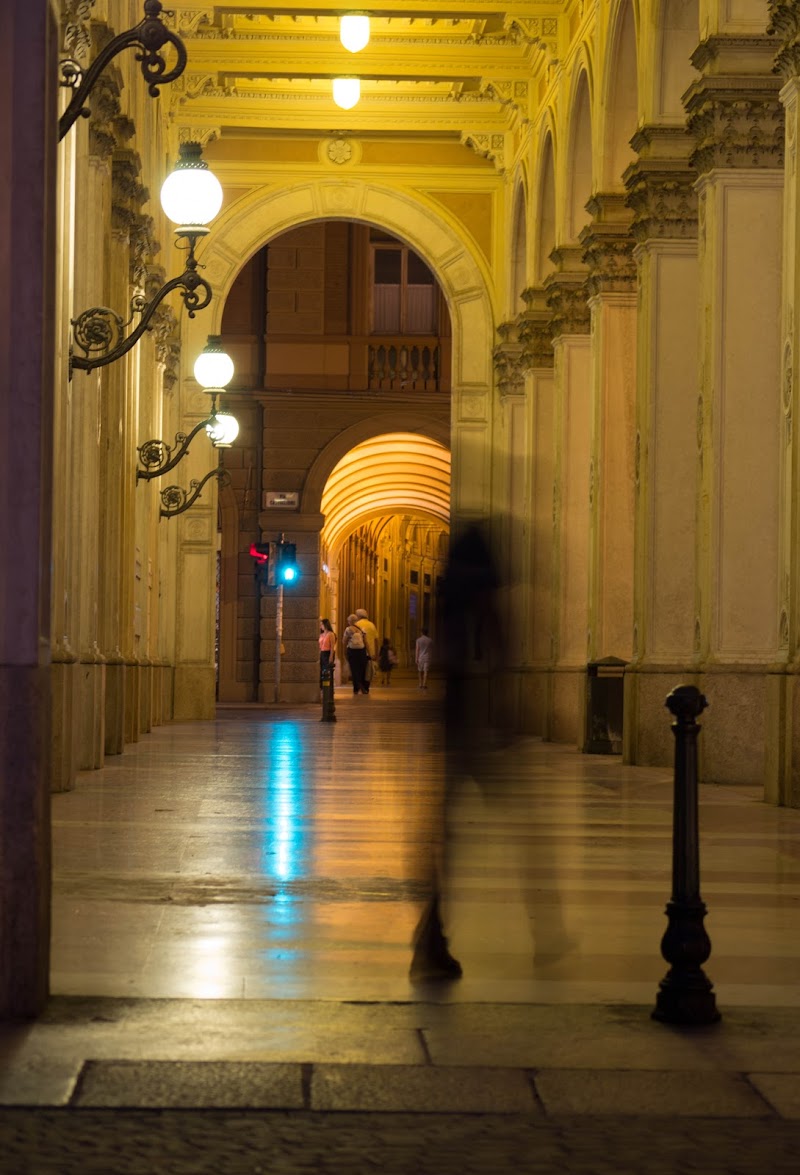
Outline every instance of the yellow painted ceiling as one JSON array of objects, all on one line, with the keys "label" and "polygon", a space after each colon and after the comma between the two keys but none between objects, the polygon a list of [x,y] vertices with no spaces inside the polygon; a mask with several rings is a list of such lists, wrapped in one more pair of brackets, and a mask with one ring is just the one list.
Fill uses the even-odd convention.
[{"label": "yellow painted ceiling", "polygon": [[335,555],[343,541],[359,526],[374,518],[402,514],[436,519],[449,528],[450,512],[450,451],[429,437],[412,433],[391,433],[375,437],[354,447],[334,468],[324,490],[321,506],[325,519],[322,538],[331,554]]},{"label": "yellow painted ceiling", "polygon": [[[556,55],[563,6],[560,0],[508,4],[490,0],[459,0],[431,5],[412,0],[395,0],[394,6],[357,10],[371,15],[371,41],[359,54],[350,54],[338,41],[338,15],[348,7],[328,0],[300,0],[290,7],[277,8],[263,0],[204,4],[176,1],[168,5],[174,14],[169,20],[187,45],[188,65],[185,75],[168,89],[172,125],[223,137],[253,131],[315,135],[408,133],[431,135],[464,143],[465,152],[482,147],[476,136],[503,134],[528,117],[533,93],[538,94],[537,79]],[[354,74],[362,79],[362,100],[350,111],[339,110],[331,97],[331,78]]]}]

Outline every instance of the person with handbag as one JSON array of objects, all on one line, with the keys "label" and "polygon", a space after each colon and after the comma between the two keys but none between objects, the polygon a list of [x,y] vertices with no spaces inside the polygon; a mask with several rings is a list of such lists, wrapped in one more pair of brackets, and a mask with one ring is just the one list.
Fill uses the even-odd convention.
[{"label": "person with handbag", "polygon": [[330,671],[332,685],[335,662],[336,638],[329,618],[320,618],[319,650],[320,668],[320,688],[322,688],[325,673]]}]

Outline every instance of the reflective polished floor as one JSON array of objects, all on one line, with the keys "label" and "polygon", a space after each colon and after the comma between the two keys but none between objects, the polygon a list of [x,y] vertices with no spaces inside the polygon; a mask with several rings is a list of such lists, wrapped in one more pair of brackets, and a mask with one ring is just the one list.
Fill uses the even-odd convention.
[{"label": "reflective polished floor", "polygon": [[[489,782],[462,781],[451,814],[452,841],[445,918],[452,951],[463,964],[464,978],[436,989],[409,982],[410,942],[424,899],[444,766],[437,682],[425,693],[402,678],[361,698],[338,691],[336,724],[320,722],[319,707],[220,709],[216,721],[159,727],[100,770],[81,774],[75,792],[53,796],[54,878],[52,992],[61,995],[360,1001],[440,1001],[548,1004],[651,1003],[666,967],[659,950],[671,880],[672,779],[670,770],[624,767],[618,757],[591,756],[529,737],[493,754]],[[800,812],[763,805],[757,787],[703,787],[701,791],[701,879],[713,952],[706,968],[721,1006],[800,1006]]]}]

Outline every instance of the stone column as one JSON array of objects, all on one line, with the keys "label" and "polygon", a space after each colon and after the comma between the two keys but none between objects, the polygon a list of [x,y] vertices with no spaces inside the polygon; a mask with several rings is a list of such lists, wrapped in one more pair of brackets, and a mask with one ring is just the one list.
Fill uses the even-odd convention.
[{"label": "stone column", "polygon": [[[57,352],[55,316],[57,67],[58,35],[52,5],[12,0],[4,8],[4,34],[0,42],[0,70],[6,82],[0,114],[0,228],[5,262],[0,277],[0,382],[7,391],[0,442],[0,577],[3,605],[0,633],[0,763],[0,1019],[32,1017],[42,1010],[48,994],[51,890],[50,795],[51,712],[49,666],[54,357]],[[66,338],[67,316],[61,316],[58,335]]]},{"label": "stone column", "polygon": [[800,446],[797,442],[794,421],[800,418],[800,384],[795,373],[800,352],[800,197],[798,191],[798,136],[800,129],[800,2],[770,0],[770,32],[777,34],[778,42],[774,68],[784,79],[779,96],[784,108],[785,130],[782,303],[780,320],[781,338],[781,403],[785,446],[780,471],[781,494],[780,511],[780,554],[779,575],[783,590],[779,640],[788,647],[786,673],[771,678],[771,702],[774,718],[771,723],[767,751],[765,798],[774,803],[800,808]]},{"label": "stone column", "polygon": [[532,475],[530,487],[532,497],[530,559],[528,575],[530,598],[530,624],[527,648],[529,671],[522,701],[523,729],[549,738],[550,694],[553,659],[553,493],[555,466],[554,423],[554,357],[549,314],[544,289],[526,289],[522,295],[527,307],[523,314],[520,335],[524,346],[523,361],[531,388],[532,411],[529,420],[530,428],[527,443],[532,456]]},{"label": "stone column", "polygon": [[698,143],[692,159],[697,172],[700,285],[700,383],[697,413],[699,463],[695,658],[713,713],[703,745],[702,778],[723,782],[751,782],[766,778],[766,750],[774,725],[772,672],[788,658],[788,602],[786,581],[781,575],[781,473],[786,457],[787,428],[781,401],[781,293],[784,124],[779,96],[780,80],[770,74],[774,44],[769,38],[712,37],[692,55],[695,67],[706,72],[684,95],[690,128]]},{"label": "stone column", "polygon": [[625,720],[623,754],[627,762],[667,766],[673,762],[674,741],[664,717],[664,697],[681,680],[690,679],[694,644],[695,525],[697,452],[696,427],[698,325],[697,198],[693,187],[697,175],[688,163],[693,143],[682,127],[642,127],[631,142],[640,156],[625,174],[629,205],[634,213],[633,231],[639,275],[635,460],[635,540],[632,657],[625,674]]},{"label": "stone column", "polygon": [[588,656],[590,660],[612,656],[629,662],[631,654],[633,622],[634,500],[636,357],[636,269],[633,257],[634,240],[630,232],[632,213],[626,206],[624,193],[595,195],[586,207],[594,219],[579,236],[589,270],[588,288],[592,327],[592,413],[589,499],[590,511],[589,612]]},{"label": "stone column", "polygon": [[554,415],[556,462],[553,492],[554,563],[553,606],[554,661],[549,726],[550,737],[559,742],[583,743],[585,685],[587,654],[589,558],[589,496],[591,393],[590,312],[587,303],[586,271],[579,247],[555,249],[552,254],[558,269],[544,281],[550,315],[554,355]]}]

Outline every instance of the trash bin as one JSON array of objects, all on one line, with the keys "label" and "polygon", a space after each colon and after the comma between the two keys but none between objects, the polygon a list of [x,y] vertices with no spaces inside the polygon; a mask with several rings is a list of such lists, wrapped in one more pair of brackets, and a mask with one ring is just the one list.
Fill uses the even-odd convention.
[{"label": "trash bin", "polygon": [[601,754],[616,754],[622,751],[623,712],[623,681],[626,662],[616,657],[608,657],[587,663],[586,722],[584,753]]}]

